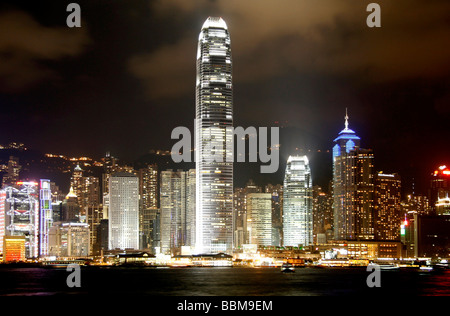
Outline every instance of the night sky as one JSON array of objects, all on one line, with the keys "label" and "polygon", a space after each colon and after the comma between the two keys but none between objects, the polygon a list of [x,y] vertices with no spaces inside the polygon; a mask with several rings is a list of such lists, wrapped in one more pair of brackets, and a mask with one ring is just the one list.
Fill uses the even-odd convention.
[{"label": "night sky", "polygon": [[[313,152],[331,150],[334,138],[343,128],[346,107],[350,118],[350,127],[362,138],[361,147],[374,149],[376,170],[401,173],[407,190],[414,177],[418,190],[425,189],[427,176],[440,164],[450,164],[450,75],[450,2],[446,0],[396,0],[376,1],[381,7],[381,28],[368,28],[366,7],[371,1],[325,0],[225,0],[207,1],[165,0],[161,1],[117,0],[76,1],[81,6],[82,28],[69,28],[66,24],[68,1],[3,1],[0,7],[0,144],[18,141],[46,153],[101,158],[108,151],[124,160],[133,161],[152,149],[170,149],[176,141],[170,139],[171,130],[179,125],[192,128],[195,111],[195,63],[198,35],[207,16],[221,16],[227,23],[230,31],[233,57],[234,113],[235,126],[282,126],[282,161],[298,147]],[[311,161],[313,172],[330,174],[331,154]]]}]

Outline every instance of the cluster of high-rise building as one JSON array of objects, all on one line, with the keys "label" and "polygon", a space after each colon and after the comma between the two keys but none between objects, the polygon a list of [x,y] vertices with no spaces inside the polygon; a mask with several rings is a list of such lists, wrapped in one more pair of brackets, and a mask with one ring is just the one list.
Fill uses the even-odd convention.
[{"label": "cluster of high-rise building", "polygon": [[252,248],[287,248],[313,252],[319,245],[345,245],[349,254],[359,254],[375,249],[388,253],[393,249],[393,256],[435,256],[449,256],[448,230],[450,221],[450,169],[444,166],[433,172],[429,196],[410,195],[402,200],[401,179],[398,173],[386,173],[376,170],[373,150],[361,148],[361,139],[350,129],[347,113],[344,128],[334,140],[332,151],[333,176],[328,189],[313,185],[313,177],[308,156],[291,155],[287,160],[283,182],[258,185],[250,179],[244,188],[233,187],[233,163],[226,145],[234,140],[226,129],[233,126],[233,94],[230,34],[224,19],[211,17],[205,21],[200,33],[197,52],[195,168],[186,170],[164,169],[162,165],[151,164],[139,169],[119,164],[117,159],[108,154],[103,160],[103,173],[101,177],[92,176],[78,165],[73,168],[69,191],[65,196],[51,180],[21,181],[19,160],[10,157],[0,192],[0,236],[3,241],[0,245],[5,260],[17,260],[21,258],[56,257],[72,258],[101,256],[110,253],[135,250],[175,255],[192,254],[232,253]]}]

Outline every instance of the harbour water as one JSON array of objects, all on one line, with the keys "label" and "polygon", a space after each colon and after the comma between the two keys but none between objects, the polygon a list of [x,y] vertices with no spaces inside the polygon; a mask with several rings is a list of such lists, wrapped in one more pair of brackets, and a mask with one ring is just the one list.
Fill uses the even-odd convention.
[{"label": "harbour water", "polygon": [[63,268],[52,268],[30,267],[15,268],[3,267],[0,271],[0,296],[27,296],[82,295],[87,296],[96,295],[171,296],[313,296],[383,295],[409,296],[450,295],[450,270],[435,272],[424,272],[404,270],[396,271],[381,271],[379,288],[369,288],[366,281],[371,272],[361,268],[304,268],[296,269],[295,273],[283,273],[277,268],[160,268],[120,267],[81,267],[80,274],[81,287],[69,287],[66,282],[71,272]]}]

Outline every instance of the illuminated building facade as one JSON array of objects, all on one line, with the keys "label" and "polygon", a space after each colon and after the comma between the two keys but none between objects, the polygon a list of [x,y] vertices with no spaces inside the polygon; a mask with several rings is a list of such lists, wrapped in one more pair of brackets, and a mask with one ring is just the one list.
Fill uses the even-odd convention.
[{"label": "illuminated building facade", "polygon": [[156,164],[149,164],[146,168],[142,168],[138,170],[139,182],[139,189],[141,201],[141,205],[143,209],[152,208],[159,208],[159,175],[158,168]]},{"label": "illuminated building facade", "polygon": [[59,257],[85,257],[90,255],[90,234],[89,225],[86,223],[69,223],[57,222],[49,229],[49,255]]},{"label": "illuminated building facade", "polygon": [[79,207],[79,222],[86,222],[90,223],[92,228],[91,235],[93,238],[97,226],[102,217],[102,209],[100,206],[100,185],[99,178],[91,176],[84,176],[82,170],[78,164],[75,168],[71,178],[71,187],[77,198],[77,203]]},{"label": "illuminated building facade", "polygon": [[71,177],[70,185],[74,192],[77,197],[77,202],[80,207],[83,203],[82,198],[83,184],[82,186],[83,171],[79,165],[77,165],[74,169],[74,170]]},{"label": "illuminated building facade", "polygon": [[140,248],[153,252],[154,247],[156,247],[154,235],[156,229],[160,226],[156,224],[157,217],[159,220],[160,208],[159,210],[160,201],[159,194],[160,196],[159,172],[157,164],[149,164],[144,168],[138,169],[140,201],[139,207],[140,209],[139,214]]},{"label": "illuminated building facade", "polygon": [[376,234],[375,238],[378,240],[400,240],[400,228],[402,219],[401,208],[401,177],[397,174],[387,174],[380,172],[376,174],[375,181],[375,230]]},{"label": "illuminated building facade", "polygon": [[431,177],[431,183],[429,193],[429,198],[432,209],[435,214],[437,213],[437,204],[441,199],[441,205],[443,199],[450,197],[450,168],[444,165],[435,170]]},{"label": "illuminated building facade", "polygon": [[160,194],[161,204],[161,252],[167,254],[177,251],[181,246],[185,245],[186,206],[186,172],[182,170],[175,171],[171,170],[166,170],[161,172],[161,190]]},{"label": "illuminated building facade", "polygon": [[137,176],[131,173],[123,172],[112,173],[109,179],[109,192],[110,198],[109,203],[109,226],[108,230],[109,246],[109,250],[120,249],[139,249],[139,180]]},{"label": "illuminated building facade", "polygon": [[401,201],[401,212],[400,235],[400,239],[405,248],[403,256],[411,258],[416,256],[416,238],[417,232],[415,228],[416,226],[415,222],[419,216],[431,215],[432,211],[429,201],[428,196],[418,195],[408,195],[406,200]]},{"label": "illuminated building facade", "polygon": [[213,253],[224,252],[231,253],[233,244],[233,152],[226,150],[228,144],[233,143],[233,133],[227,133],[227,128],[233,127],[233,110],[232,65],[230,37],[226,23],[222,18],[209,17],[203,25],[199,36],[197,56],[196,101],[196,144],[195,148],[196,178],[196,253]]},{"label": "illuminated building facade", "polygon": [[37,258],[39,255],[39,226],[40,222],[39,217],[39,190],[38,183],[34,182],[27,182],[19,181],[14,185],[5,188],[6,195],[5,204],[5,236],[25,236],[25,252],[26,258]]},{"label": "illuminated building facade", "polygon": [[3,176],[2,181],[2,186],[3,188],[9,185],[13,185],[17,182],[19,181],[19,176],[21,168],[18,157],[10,156],[8,162],[7,169],[7,173]]},{"label": "illuminated building facade", "polygon": [[283,193],[283,246],[309,246],[313,244],[313,228],[312,205],[312,181],[309,163],[307,156],[290,156],[288,159],[284,178]]},{"label": "illuminated building facade", "polygon": [[3,262],[14,262],[25,261],[26,259],[25,242],[26,244],[25,236],[5,236],[2,243],[3,255]]},{"label": "illuminated building facade", "polygon": [[233,215],[234,235],[234,247],[239,248],[244,244],[249,243],[247,223],[247,198],[248,194],[253,193],[261,193],[261,188],[255,184],[253,180],[250,179],[244,188],[235,188],[234,191],[233,201],[234,209]]},{"label": "illuminated building facade", "polygon": [[159,240],[160,239],[155,236],[159,235],[159,223],[160,209],[156,208],[147,208],[145,209],[141,209],[140,218],[140,249],[152,252],[153,253],[155,247],[160,247]]},{"label": "illuminated building facade", "polygon": [[327,193],[319,186],[313,186],[313,224],[314,244],[325,244],[328,240],[332,239],[333,219],[333,199],[332,194]]},{"label": "illuminated building facade", "polygon": [[361,259],[374,260],[383,258],[384,259],[397,259],[402,257],[402,248],[400,242],[392,241],[350,241],[346,244],[347,252],[347,257],[350,259]]},{"label": "illuminated building facade", "polygon": [[6,204],[5,206],[6,198],[6,192],[3,188],[1,191],[0,189],[0,253],[3,253],[3,239],[5,236],[5,226],[6,214],[5,210]]},{"label": "illuminated building facade", "polygon": [[67,222],[80,222],[80,207],[78,203],[78,199],[77,196],[73,190],[72,186],[69,192],[64,199],[61,204],[61,215],[60,217],[62,221]]},{"label": "illuminated building facade", "polygon": [[175,171],[170,169],[161,172],[161,184],[160,197],[161,209],[160,236],[161,252],[166,254],[173,253],[180,253],[182,246],[194,247],[195,237],[195,182],[196,178],[194,169],[186,171],[180,170]]},{"label": "illuminated building facade", "polygon": [[97,238],[98,228],[103,218],[103,208],[101,204],[97,205],[90,205],[87,209],[86,218],[85,223],[88,224],[89,228],[90,236],[90,247],[89,249],[93,252],[90,254],[98,254],[98,252],[95,252],[99,249],[97,246],[98,240]]},{"label": "illuminated building facade", "polygon": [[243,247],[241,246],[246,243],[246,230],[247,232],[246,225],[247,225],[246,220],[246,203],[246,195],[244,192],[244,188],[234,188],[233,203],[234,209],[233,214],[234,236],[234,247],[237,248]]},{"label": "illuminated building facade", "polygon": [[49,235],[49,230],[53,223],[52,202],[52,195],[50,187],[50,180],[42,179],[40,181],[40,197],[39,195],[40,203],[40,255],[44,256],[48,255]]},{"label": "illuminated building facade", "polygon": [[444,198],[438,198],[436,205],[436,215],[450,215],[450,199],[448,196]]},{"label": "illuminated building facade", "polygon": [[283,216],[282,218],[283,211],[283,186],[280,184],[275,185],[269,184],[265,186],[265,192],[271,194],[272,198],[272,240],[271,245],[276,246],[282,246]]},{"label": "illuminated building facade", "polygon": [[114,157],[108,152],[107,152],[104,158],[102,158],[104,168],[104,172],[102,175],[102,194],[101,198],[102,200],[103,214],[103,218],[107,220],[109,213],[109,183],[110,183],[109,179],[112,173],[121,171],[118,163],[118,159]]},{"label": "illuminated building facade", "polygon": [[185,245],[193,247],[195,246],[196,230],[196,169],[191,169],[187,171],[186,178],[186,229],[185,227],[186,232],[186,236]]},{"label": "illuminated building facade", "polygon": [[373,152],[368,149],[364,149],[360,148],[360,139],[353,130],[348,128],[348,117],[346,114],[345,127],[334,141],[333,154],[333,192],[334,240],[367,240],[374,239],[374,177]]},{"label": "illuminated building facade", "polygon": [[259,246],[270,246],[272,243],[272,194],[268,193],[251,193],[247,195],[247,224],[249,244],[255,244]]}]

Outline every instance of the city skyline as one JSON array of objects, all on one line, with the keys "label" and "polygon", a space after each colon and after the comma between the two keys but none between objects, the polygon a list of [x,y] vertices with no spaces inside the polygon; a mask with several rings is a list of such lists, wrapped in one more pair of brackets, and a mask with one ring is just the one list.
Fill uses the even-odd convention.
[{"label": "city skyline", "polygon": [[[103,5],[81,1],[82,28],[70,29],[66,26],[66,5],[50,1],[43,4],[6,3],[1,6],[0,20],[7,29],[18,32],[14,43],[6,33],[0,33],[2,59],[18,71],[0,70],[0,78],[4,83],[0,96],[4,118],[8,123],[0,127],[0,142],[18,141],[43,151],[72,156],[81,155],[101,157],[107,150],[124,160],[133,161],[153,148],[170,150],[170,131],[177,126],[190,126],[193,131],[195,76],[195,66],[190,62],[196,53],[196,33],[207,16],[221,16],[231,21],[230,30],[234,33],[236,126],[285,126],[281,131],[282,144],[286,151],[279,161],[285,161],[295,148],[326,151],[331,149],[330,137],[341,129],[343,113],[347,107],[354,127],[364,140],[363,146],[375,150],[377,169],[401,173],[404,181],[416,182],[418,190],[430,171],[446,161],[450,151],[441,142],[449,135],[444,123],[448,117],[448,66],[446,47],[439,45],[449,32],[444,17],[448,4],[444,1],[436,1],[425,9],[420,1],[391,3],[381,1],[383,26],[379,29],[369,29],[365,24],[366,13],[364,4],[350,5],[340,1],[313,4],[307,1],[287,1],[284,6],[266,0],[256,8],[245,3],[232,3],[199,1],[193,4],[177,1],[145,1],[108,3]],[[33,50],[23,40],[34,36],[43,36],[47,40],[35,44]],[[135,121],[125,132],[120,131],[121,120]],[[410,30],[417,36],[402,36]],[[97,137],[90,137],[92,130]]]},{"label": "city skyline", "polygon": [[[449,295],[450,268],[450,148],[445,144],[450,135],[447,122],[450,118],[450,47],[444,44],[450,37],[449,0],[402,0],[365,3],[342,0],[154,0],[80,1],[68,4],[57,0],[26,2],[8,0],[0,4],[0,274],[0,296],[49,295],[77,297],[96,296],[96,306],[106,306],[99,297],[175,296],[168,302],[156,300],[167,311],[274,310],[295,305],[271,299],[276,296],[332,295],[394,296]],[[183,296],[220,296],[213,299],[190,299]]]},{"label": "city skyline", "polygon": [[[196,197],[196,232],[197,252],[205,252],[229,251],[233,234],[232,203],[234,191],[233,164],[228,159],[229,153],[223,144],[231,142],[231,136],[225,132],[226,128],[233,127],[233,102],[234,88],[232,82],[232,62],[228,26],[221,17],[209,17],[203,24],[198,41],[196,69],[196,113],[195,117],[196,141]],[[343,130],[334,141],[340,143],[332,148],[333,164],[333,193],[335,200],[335,226],[345,230],[342,234],[335,229],[335,239],[374,239],[373,199],[374,171],[381,169],[374,161],[373,149],[364,150],[360,148],[360,139],[349,127],[349,118],[346,106]],[[77,164],[71,182],[71,188],[75,189],[80,211],[80,218],[93,211],[88,207],[86,191],[99,190],[98,185],[89,187],[90,180],[86,177],[88,187],[82,189],[81,178],[82,170]],[[290,174],[289,167],[292,155],[298,151],[298,146],[294,152],[282,141],[280,145],[285,148],[284,155],[289,154],[285,174],[278,170],[284,176],[287,198],[283,201],[289,204],[289,180],[286,184],[286,176]],[[17,158],[11,157],[8,163],[8,172],[3,180],[11,182],[18,177]],[[176,244],[184,233],[178,232],[177,223],[174,230],[179,237],[169,237],[168,244],[174,240]],[[113,210],[109,204],[111,196],[103,195],[103,205]],[[275,121],[277,127],[289,129],[288,121],[283,122]],[[353,172],[350,168],[362,169],[361,174],[355,173],[350,180],[346,179]],[[311,244],[312,237],[303,237],[301,244]],[[214,152],[214,159],[218,155],[223,162],[207,160],[212,157],[211,148]],[[326,164],[320,163],[316,164],[316,170],[327,169]],[[309,175],[309,161],[315,161],[314,157],[304,156],[307,162]],[[311,225],[311,217],[298,226]],[[308,180],[308,189],[318,183],[312,183],[311,176]],[[133,170],[132,165],[124,168],[127,173]],[[285,219],[289,217],[289,207],[286,207]],[[295,220],[289,220],[284,224],[294,224]],[[409,182],[402,179],[402,188]],[[263,184],[278,183],[281,181],[270,181]],[[123,134],[128,135],[128,128],[124,128]],[[292,142],[288,135],[283,141]],[[354,193],[350,192],[347,187],[354,187]],[[252,177],[244,174],[245,181]],[[107,179],[103,179],[103,188],[107,183]],[[138,248],[136,240],[132,248]],[[310,206],[305,214],[312,212]],[[426,185],[419,180],[418,185]],[[358,213],[354,213],[354,208],[358,209]],[[314,170],[312,178],[316,179]],[[223,226],[224,230],[216,230]]]}]

